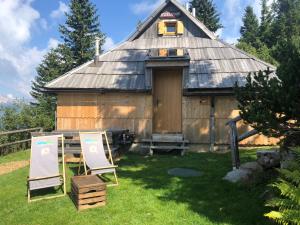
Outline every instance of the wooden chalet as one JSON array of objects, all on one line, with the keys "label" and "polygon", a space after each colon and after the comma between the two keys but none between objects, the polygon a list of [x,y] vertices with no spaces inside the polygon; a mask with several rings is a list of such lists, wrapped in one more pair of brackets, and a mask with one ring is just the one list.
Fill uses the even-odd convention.
[{"label": "wooden chalet", "polygon": [[[273,66],[254,57],[222,41],[183,6],[175,0],[165,0],[127,40],[112,50],[101,55],[96,51],[95,59],[84,64],[72,70],[47,84],[45,90],[57,94],[57,130],[75,130],[121,128],[128,129],[136,133],[137,139],[148,138],[157,133],[179,133],[192,143],[203,144],[209,146],[220,146],[229,144],[229,128],[225,123],[238,115],[237,102],[233,94],[233,87],[236,82],[243,84],[248,73],[266,69],[275,70]],[[242,144],[267,145],[275,143],[275,139],[269,139],[259,134],[243,141]],[[241,122],[238,126],[240,130],[246,131],[250,128]]]}]

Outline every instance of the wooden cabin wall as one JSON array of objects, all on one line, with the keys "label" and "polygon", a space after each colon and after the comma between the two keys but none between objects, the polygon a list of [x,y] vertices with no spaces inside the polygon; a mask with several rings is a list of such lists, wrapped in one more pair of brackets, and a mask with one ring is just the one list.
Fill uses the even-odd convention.
[{"label": "wooden cabin wall", "polygon": [[61,94],[58,94],[57,109],[57,130],[81,130],[96,129],[119,128],[129,129],[143,137],[150,136],[152,129],[152,96],[145,94],[138,94],[110,93],[103,94],[71,93],[65,93]]},{"label": "wooden cabin wall", "polygon": [[[230,136],[229,135],[229,127],[225,125],[227,121],[239,115],[239,113],[236,99],[232,96],[216,96],[215,99],[215,123],[216,127],[215,132],[215,144],[228,144]],[[248,138],[239,143],[242,145],[275,145],[279,140],[275,138],[269,138],[263,135],[255,135]],[[240,121],[237,125],[238,129],[238,133],[241,134],[245,132],[254,129]]]},{"label": "wooden cabin wall", "polygon": [[[184,32],[183,36],[188,37],[197,37],[208,38],[206,34],[201,30],[185,15],[184,16],[181,12],[181,16],[177,19],[183,22],[184,26]],[[150,26],[137,38],[153,38],[158,36],[157,24],[160,20],[159,16],[157,16],[154,22],[150,24]],[[167,6],[165,11],[177,12],[179,10],[172,5],[168,5],[170,6]]]},{"label": "wooden cabin wall", "polygon": [[210,129],[209,127],[211,98],[209,97],[192,96],[188,97],[183,97],[182,101],[183,107],[182,106],[183,114],[182,112],[183,133],[186,139],[187,139],[192,143],[200,143],[209,144],[210,140]]}]

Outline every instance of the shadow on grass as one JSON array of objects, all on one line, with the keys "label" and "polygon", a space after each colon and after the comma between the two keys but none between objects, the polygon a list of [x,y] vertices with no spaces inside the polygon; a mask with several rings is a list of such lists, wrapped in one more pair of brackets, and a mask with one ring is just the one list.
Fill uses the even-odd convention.
[{"label": "shadow on grass", "polygon": [[[236,184],[232,184],[222,179],[227,172],[231,170],[231,166],[230,153],[226,154],[203,153],[199,154],[195,153],[190,153],[183,157],[172,155],[156,155],[152,157],[144,157],[137,155],[129,154],[122,159],[119,163],[118,173],[120,177],[131,179],[135,183],[142,186],[146,189],[163,190],[164,194],[158,197],[161,201],[173,201],[177,203],[181,203],[188,204],[189,208],[200,215],[207,217],[210,221],[218,223],[227,223],[237,225],[272,224],[262,216],[267,211],[264,207],[264,201],[259,197],[265,190],[267,184],[261,184],[253,186],[244,186]],[[168,175],[167,170],[176,167],[193,168],[198,170],[204,174],[200,177],[184,178],[175,177]],[[253,161],[253,155],[247,153],[242,157],[242,161]]]}]

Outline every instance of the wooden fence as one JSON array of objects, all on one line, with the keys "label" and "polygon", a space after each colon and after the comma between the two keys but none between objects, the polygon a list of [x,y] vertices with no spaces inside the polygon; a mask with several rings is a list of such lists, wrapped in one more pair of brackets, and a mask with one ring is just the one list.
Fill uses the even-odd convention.
[{"label": "wooden fence", "polygon": [[20,150],[29,148],[31,139],[31,132],[40,131],[42,131],[42,128],[38,127],[37,128],[21,129],[20,130],[6,131],[0,132],[0,156],[2,156],[8,154],[12,152],[20,151]]}]

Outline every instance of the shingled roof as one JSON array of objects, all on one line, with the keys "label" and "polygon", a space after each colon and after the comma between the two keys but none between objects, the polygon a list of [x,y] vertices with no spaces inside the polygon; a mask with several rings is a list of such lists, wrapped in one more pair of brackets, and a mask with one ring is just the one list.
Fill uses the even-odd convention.
[{"label": "shingled roof", "polygon": [[[185,75],[184,84],[184,89],[217,89],[232,88],[235,82],[243,84],[248,73],[266,69],[275,70],[275,67],[252,56],[230,45],[223,42],[217,38],[198,20],[192,16],[187,10],[174,0],[168,0],[160,6],[130,38],[114,49],[100,56],[96,62],[93,60],[63,75],[47,84],[44,89],[53,90],[68,90],[81,89],[85,90],[92,89],[104,90],[143,91],[147,91],[152,88],[146,86],[145,77],[146,68],[145,63],[149,57],[149,51],[152,49],[167,48],[184,48],[188,52],[190,59],[189,73]],[[137,38],[139,35],[152,20],[155,14],[159,14],[168,2],[172,3],[195,22],[198,27],[204,31],[208,38],[194,37],[177,37]]]}]

